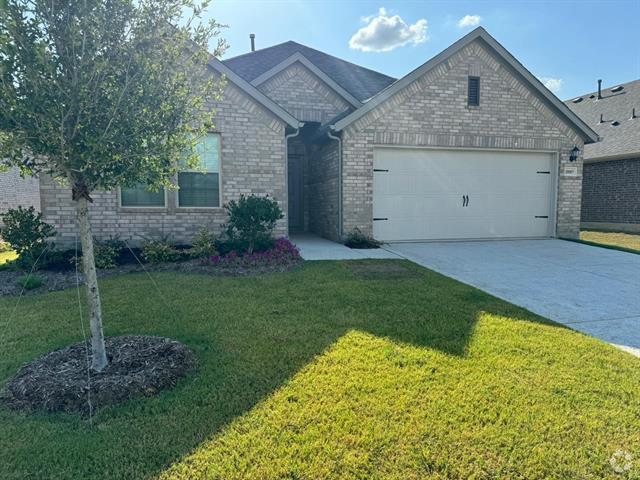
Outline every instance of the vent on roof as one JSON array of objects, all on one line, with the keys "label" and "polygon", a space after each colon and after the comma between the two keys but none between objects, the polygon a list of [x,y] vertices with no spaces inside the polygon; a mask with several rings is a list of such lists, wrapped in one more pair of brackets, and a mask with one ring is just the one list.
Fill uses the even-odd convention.
[{"label": "vent on roof", "polygon": [[581,103],[579,102],[583,101],[583,97],[579,97],[571,101],[574,103]]},{"label": "vent on roof", "polygon": [[595,94],[593,94],[588,97],[591,99],[592,99],[596,97]]},{"label": "vent on roof", "polygon": [[612,87],[611,92],[616,93],[622,91],[624,88],[624,86],[617,86],[613,88]]},{"label": "vent on roof", "polygon": [[610,124],[613,126],[619,126],[620,124],[620,122],[616,121],[615,121]]}]

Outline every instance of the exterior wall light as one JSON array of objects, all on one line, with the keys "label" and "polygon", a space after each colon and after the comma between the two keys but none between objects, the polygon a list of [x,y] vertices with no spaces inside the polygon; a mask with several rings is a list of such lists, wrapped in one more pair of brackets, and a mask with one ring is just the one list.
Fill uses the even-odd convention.
[{"label": "exterior wall light", "polygon": [[580,150],[577,146],[573,146],[575,147],[571,150],[569,160],[571,162],[575,162],[578,158],[579,152],[580,154]]}]

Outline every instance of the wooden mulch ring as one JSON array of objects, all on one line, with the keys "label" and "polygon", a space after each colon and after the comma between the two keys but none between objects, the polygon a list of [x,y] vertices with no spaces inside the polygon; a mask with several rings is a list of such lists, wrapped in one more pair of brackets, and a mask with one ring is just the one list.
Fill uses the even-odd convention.
[{"label": "wooden mulch ring", "polygon": [[[92,410],[126,401],[138,397],[152,396],[163,390],[172,388],[181,377],[196,369],[195,355],[181,343],[167,338],[151,336],[120,336],[106,338],[105,342],[109,364],[101,373],[90,371],[90,397]],[[89,413],[87,366],[87,346],[83,341],[43,356],[22,367],[0,392],[0,403],[16,410],[55,412],[59,411]]]}]

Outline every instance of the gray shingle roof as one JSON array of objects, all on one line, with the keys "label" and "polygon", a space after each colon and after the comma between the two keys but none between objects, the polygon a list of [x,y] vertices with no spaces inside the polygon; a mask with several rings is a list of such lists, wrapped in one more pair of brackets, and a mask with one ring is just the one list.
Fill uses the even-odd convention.
[{"label": "gray shingle roof", "polygon": [[[636,155],[640,157],[640,79],[623,84],[610,86],[602,89],[602,99],[598,100],[596,91],[565,101],[566,105],[595,131],[602,138],[599,142],[591,144],[585,146],[584,156],[585,160],[610,157],[627,157]],[[622,85],[622,91],[612,93],[611,89]],[[635,106],[636,118],[631,120],[632,110]],[[603,123],[599,123],[601,114],[603,118]],[[583,99],[577,103],[573,103],[579,98]],[[612,122],[619,122],[617,126]]]},{"label": "gray shingle roof", "polygon": [[282,62],[295,53],[300,53],[343,88],[363,103],[368,99],[395,81],[394,78],[340,59],[322,52],[292,41],[284,43],[231,58],[222,62],[249,83],[259,76]]}]

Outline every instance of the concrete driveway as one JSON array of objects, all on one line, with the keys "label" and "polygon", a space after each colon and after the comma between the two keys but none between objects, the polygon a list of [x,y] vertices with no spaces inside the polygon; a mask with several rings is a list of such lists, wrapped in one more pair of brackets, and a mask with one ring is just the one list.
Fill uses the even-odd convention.
[{"label": "concrete driveway", "polygon": [[562,324],[616,345],[640,357],[640,255],[590,246],[562,240],[542,240],[432,243],[398,243],[389,245],[388,250],[426,267],[468,284]]}]

